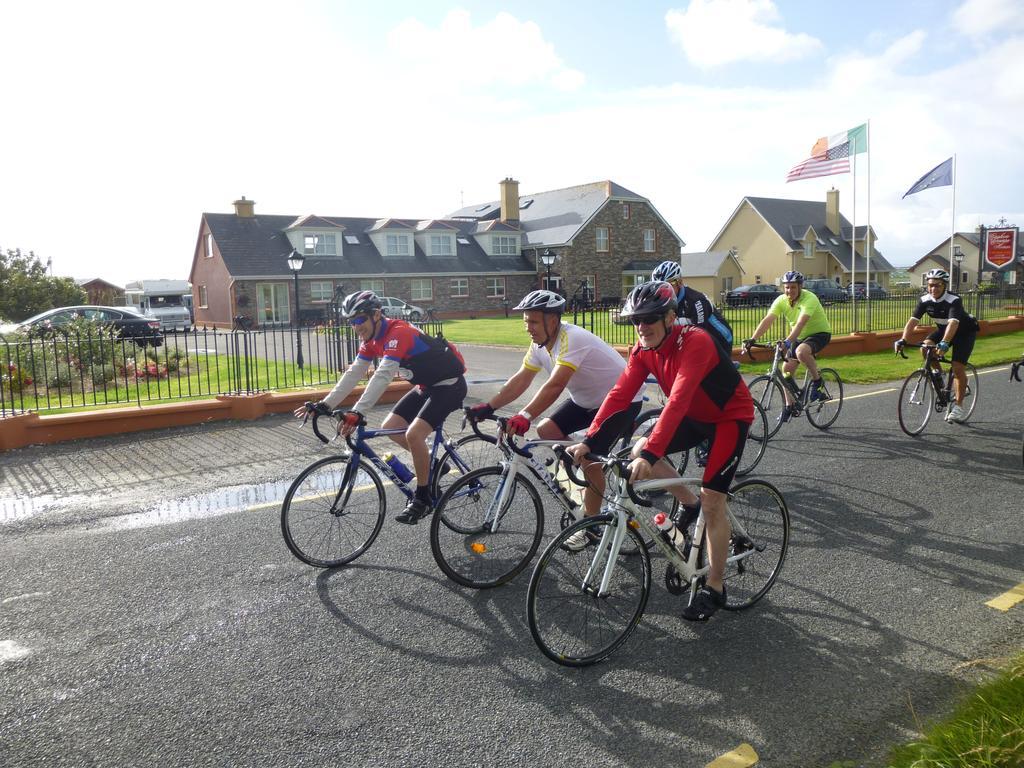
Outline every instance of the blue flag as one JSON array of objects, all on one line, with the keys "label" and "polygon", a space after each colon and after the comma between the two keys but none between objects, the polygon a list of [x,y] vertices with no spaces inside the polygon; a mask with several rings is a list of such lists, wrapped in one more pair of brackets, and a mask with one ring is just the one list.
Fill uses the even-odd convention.
[{"label": "blue flag", "polygon": [[935,187],[952,185],[952,166],[953,158],[951,157],[931,170],[919,179],[903,196],[903,198],[929,188]]}]

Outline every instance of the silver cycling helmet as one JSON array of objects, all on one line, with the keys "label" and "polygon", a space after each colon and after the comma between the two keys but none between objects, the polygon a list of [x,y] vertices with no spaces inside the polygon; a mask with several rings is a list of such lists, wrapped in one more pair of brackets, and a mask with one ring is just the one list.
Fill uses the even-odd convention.
[{"label": "silver cycling helmet", "polygon": [[663,261],[652,271],[652,280],[668,282],[681,279],[681,268],[679,263],[674,261]]},{"label": "silver cycling helmet", "polygon": [[514,311],[524,311],[539,310],[545,313],[561,315],[566,305],[566,299],[553,291],[540,289],[529,293],[514,307]]},{"label": "silver cycling helmet", "polygon": [[925,280],[934,279],[941,280],[948,285],[950,280],[950,276],[948,272],[940,268],[934,268],[925,273]]},{"label": "silver cycling helmet", "polygon": [[342,315],[346,318],[351,318],[360,314],[369,314],[375,310],[381,309],[382,305],[381,301],[373,291],[365,290],[352,293],[345,297],[342,303],[341,308]]}]

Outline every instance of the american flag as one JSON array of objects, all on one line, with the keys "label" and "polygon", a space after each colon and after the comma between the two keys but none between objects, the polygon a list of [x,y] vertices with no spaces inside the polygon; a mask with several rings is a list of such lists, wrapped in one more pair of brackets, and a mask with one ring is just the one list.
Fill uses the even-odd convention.
[{"label": "american flag", "polygon": [[820,177],[849,172],[850,143],[847,141],[832,148],[821,154],[813,156],[793,167],[789,172],[786,179],[787,183],[797,180]]}]

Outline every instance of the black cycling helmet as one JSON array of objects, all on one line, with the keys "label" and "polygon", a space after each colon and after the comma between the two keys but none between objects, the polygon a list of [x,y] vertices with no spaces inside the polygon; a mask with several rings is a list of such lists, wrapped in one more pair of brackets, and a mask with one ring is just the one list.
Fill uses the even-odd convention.
[{"label": "black cycling helmet", "polygon": [[360,314],[369,314],[376,310],[381,309],[382,305],[381,301],[373,291],[364,290],[352,293],[346,296],[341,305],[341,311],[343,316],[348,319]]},{"label": "black cycling helmet", "polygon": [[650,315],[664,315],[670,310],[675,310],[677,306],[676,292],[669,283],[662,281],[652,281],[635,287],[628,295],[619,314],[623,318],[635,316]]},{"label": "black cycling helmet", "polygon": [[782,279],[783,283],[795,282],[802,285],[805,279],[804,275],[800,272],[796,270],[790,270],[785,273]]},{"label": "black cycling helmet", "polygon": [[669,282],[673,280],[681,280],[681,268],[679,263],[674,261],[662,261],[653,271],[651,276],[653,281],[662,281]]},{"label": "black cycling helmet", "polygon": [[528,293],[512,310],[517,311],[524,311],[539,310],[545,313],[562,315],[566,304],[566,299],[558,294],[549,290],[539,289]]}]

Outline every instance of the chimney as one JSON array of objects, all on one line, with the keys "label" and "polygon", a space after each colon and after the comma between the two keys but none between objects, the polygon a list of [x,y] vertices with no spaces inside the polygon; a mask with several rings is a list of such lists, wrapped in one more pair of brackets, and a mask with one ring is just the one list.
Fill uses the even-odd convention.
[{"label": "chimney", "polygon": [[834,234],[841,237],[839,203],[839,191],[833,188],[826,193],[825,225]]},{"label": "chimney", "polygon": [[507,177],[499,183],[500,189],[500,221],[518,225],[520,216],[519,207],[519,193],[518,188],[519,182],[509,177]]},{"label": "chimney", "polygon": [[240,218],[250,218],[254,217],[254,201],[247,200],[244,195],[240,199],[233,202],[235,209],[236,216]]}]

